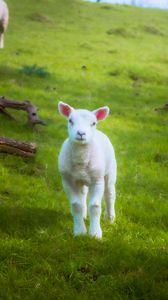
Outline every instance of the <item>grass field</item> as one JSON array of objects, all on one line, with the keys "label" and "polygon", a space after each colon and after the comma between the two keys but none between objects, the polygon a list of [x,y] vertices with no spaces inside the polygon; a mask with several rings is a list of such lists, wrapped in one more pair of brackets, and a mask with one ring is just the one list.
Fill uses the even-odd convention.
[{"label": "grass field", "polygon": [[[33,130],[25,126],[27,116],[22,112],[16,112],[17,122],[10,121],[0,114],[0,136],[36,142],[38,146],[38,152],[35,159],[28,160],[0,153],[0,300],[45,299],[110,299],[119,300],[134,299],[168,300],[168,131],[168,118],[167,111],[154,111],[168,101],[168,11],[134,8],[123,6],[87,3],[76,0],[26,0],[22,1],[8,0],[10,11],[10,24],[5,37],[5,49],[0,51],[0,94],[12,99],[21,100],[29,99],[39,107],[39,115],[48,122],[46,127],[39,127]],[[103,240],[99,241],[89,237],[74,238],[72,234],[72,220],[67,199],[63,191],[57,165],[57,159],[60,148],[66,136],[66,121],[57,113],[57,104],[60,99],[78,108],[87,108],[93,110],[102,105],[108,105],[112,113],[107,120],[99,124],[99,128],[109,136],[114,146],[118,163],[118,171],[116,213],[117,217],[114,225],[107,225],[102,218]]]}]

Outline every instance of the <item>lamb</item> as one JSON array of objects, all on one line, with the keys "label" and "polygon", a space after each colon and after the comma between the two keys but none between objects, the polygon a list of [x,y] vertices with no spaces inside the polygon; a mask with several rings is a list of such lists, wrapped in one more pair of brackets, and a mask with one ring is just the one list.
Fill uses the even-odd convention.
[{"label": "lamb", "polygon": [[64,189],[70,201],[72,214],[74,222],[74,235],[86,234],[86,228],[84,220],[87,215],[87,205],[86,203],[87,193],[89,193],[90,202],[88,207],[90,219],[90,225],[89,234],[97,238],[102,238],[102,232],[100,224],[101,210],[101,203],[103,195],[104,195],[106,207],[105,212],[105,216],[109,221],[113,222],[115,218],[115,199],[116,195],[115,191],[116,175],[116,170],[117,168],[114,149],[110,141],[106,135],[100,131],[96,129],[97,122],[106,118],[109,113],[109,108],[106,106],[93,111],[82,109],[75,109],[63,102],[59,102],[58,107],[59,113],[68,119],[68,129],[69,137],[64,142],[61,149],[58,160],[58,167],[61,174]]},{"label": "lamb", "polygon": [[0,0],[0,48],[4,48],[4,32],[6,31],[8,24],[9,15],[8,8],[7,4],[2,0]]}]

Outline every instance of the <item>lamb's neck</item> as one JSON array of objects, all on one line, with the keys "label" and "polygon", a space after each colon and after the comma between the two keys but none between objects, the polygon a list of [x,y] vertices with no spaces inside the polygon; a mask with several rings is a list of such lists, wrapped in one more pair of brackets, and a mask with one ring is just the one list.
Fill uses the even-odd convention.
[{"label": "lamb's neck", "polygon": [[90,157],[90,150],[91,146],[90,142],[89,144],[81,144],[81,145],[77,143],[70,142],[71,154],[72,163],[77,164],[84,164],[84,165],[89,163]]}]

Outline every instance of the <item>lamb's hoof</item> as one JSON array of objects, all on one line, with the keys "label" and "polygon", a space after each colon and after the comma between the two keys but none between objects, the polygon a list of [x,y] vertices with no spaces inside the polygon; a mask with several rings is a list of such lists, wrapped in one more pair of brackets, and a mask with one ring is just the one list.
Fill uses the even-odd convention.
[{"label": "lamb's hoof", "polygon": [[88,232],[87,231],[85,226],[79,227],[78,226],[74,228],[74,236],[77,236],[84,235]]},{"label": "lamb's hoof", "polygon": [[112,224],[115,222],[115,216],[110,216],[108,219],[109,223]]},{"label": "lamb's hoof", "polygon": [[89,235],[98,239],[101,239],[102,237],[102,231],[100,227],[99,229],[95,230],[90,230],[89,234],[91,234]]},{"label": "lamb's hoof", "polygon": [[110,222],[108,223],[113,224],[115,221],[115,215],[110,215],[105,212],[105,213],[104,217],[105,221]]}]

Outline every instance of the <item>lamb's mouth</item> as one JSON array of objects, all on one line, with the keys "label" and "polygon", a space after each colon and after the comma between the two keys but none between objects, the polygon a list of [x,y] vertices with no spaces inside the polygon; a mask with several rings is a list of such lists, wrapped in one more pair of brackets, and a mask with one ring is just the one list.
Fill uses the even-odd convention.
[{"label": "lamb's mouth", "polygon": [[76,140],[81,142],[85,142],[87,140],[84,138],[80,137],[76,137]]}]

